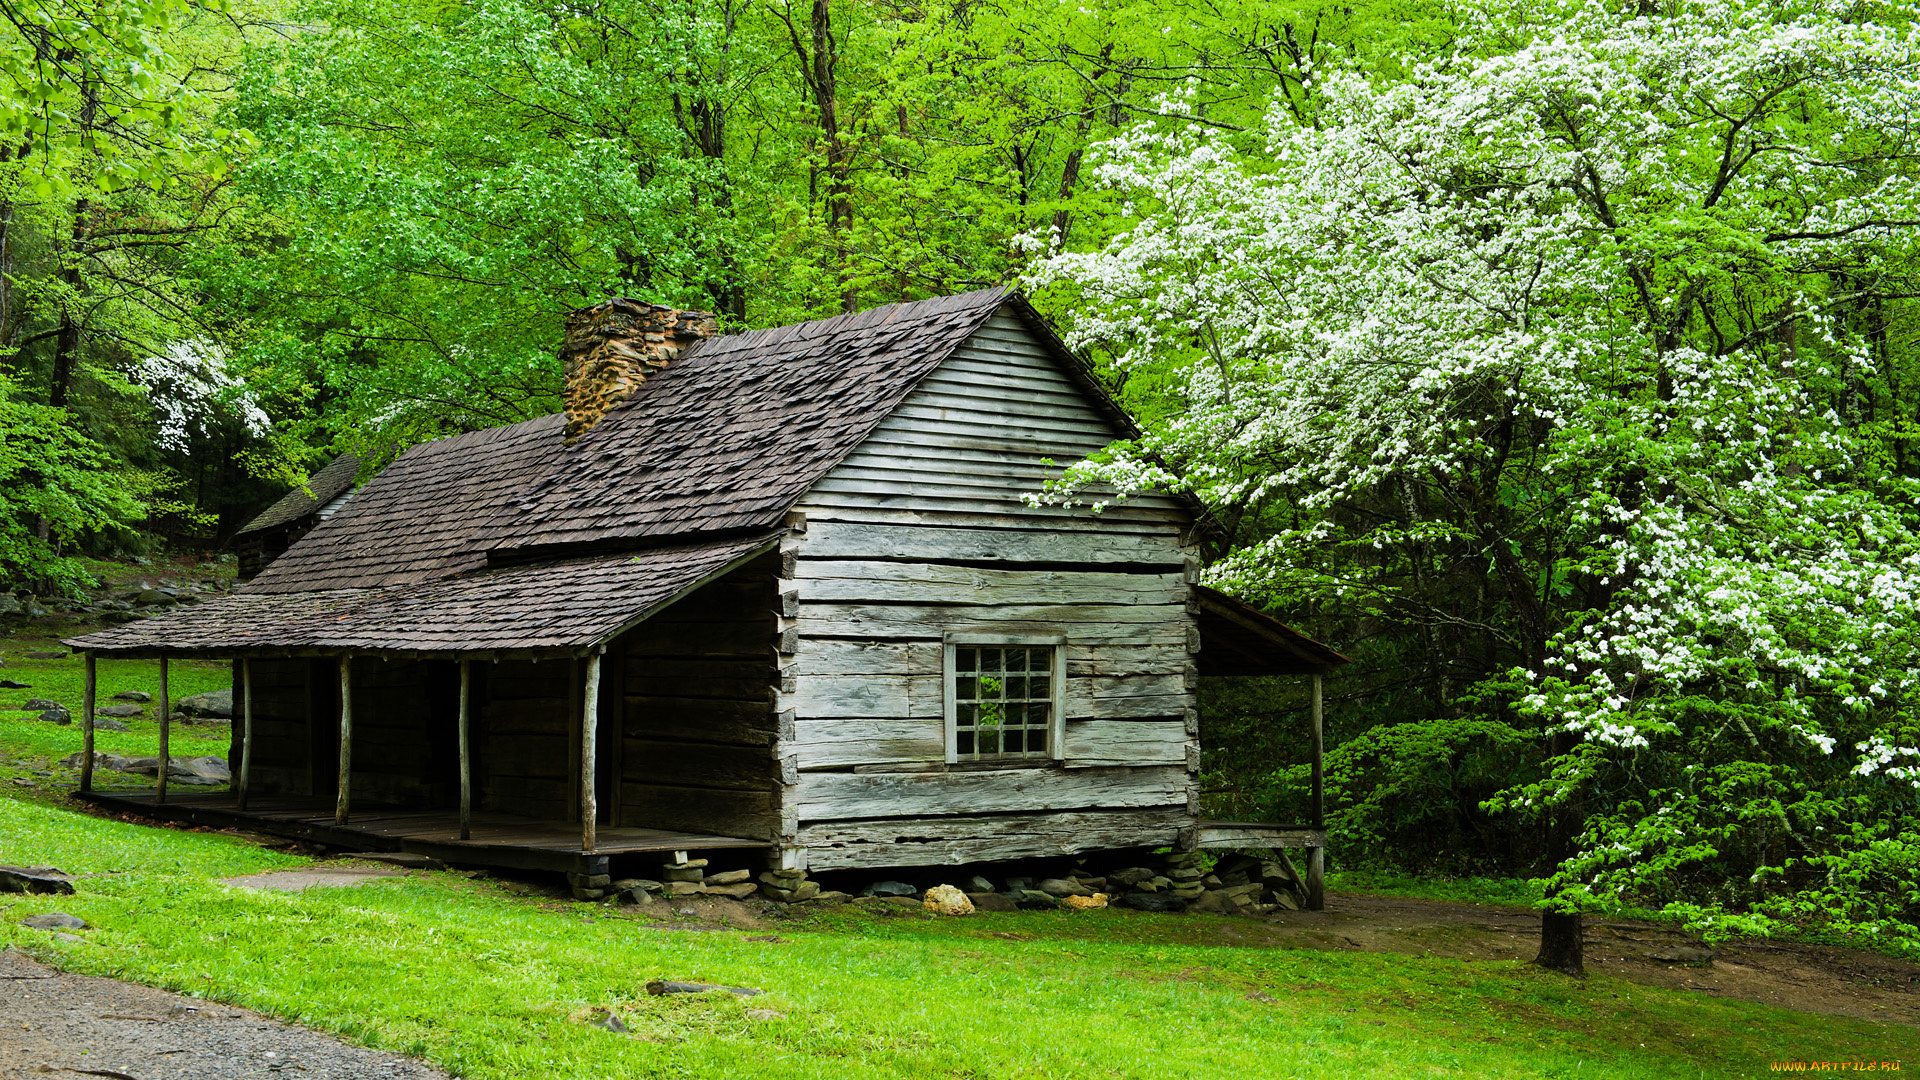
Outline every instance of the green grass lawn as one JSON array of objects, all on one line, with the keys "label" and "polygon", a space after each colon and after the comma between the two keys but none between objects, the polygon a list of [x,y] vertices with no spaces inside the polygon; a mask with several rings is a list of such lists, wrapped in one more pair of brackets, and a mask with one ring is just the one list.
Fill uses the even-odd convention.
[{"label": "green grass lawn", "polygon": [[[70,786],[71,773],[58,767],[57,761],[82,749],[83,735],[80,723],[84,686],[84,662],[77,655],[61,660],[25,660],[24,652],[59,647],[45,636],[0,638],[0,679],[28,683],[29,689],[0,689],[0,786],[12,788],[17,778],[43,788],[52,782]],[[97,664],[98,705],[114,704],[110,695],[129,689],[156,695],[156,701],[145,705],[146,715],[126,720],[129,732],[96,731],[96,749],[129,757],[157,755],[159,725],[157,716],[158,662],[151,660],[101,660]],[[169,690],[174,699],[231,686],[231,667],[226,662],[176,661],[169,664]],[[225,725],[174,723],[170,733],[170,751],[173,757],[227,756],[230,733]],[[67,726],[36,720],[38,712],[20,711],[21,704],[40,697],[67,705],[75,720]],[[104,772],[96,774],[96,784],[102,788],[151,786],[151,778]]]},{"label": "green grass lawn", "polygon": [[[779,942],[749,940],[766,932],[673,930],[666,904],[621,909],[528,898],[456,873],[424,873],[352,888],[281,894],[226,888],[218,879],[308,863],[219,834],[135,826],[74,813],[39,801],[0,798],[0,862],[52,864],[80,877],[76,897],[0,895],[0,941],[73,970],[123,977],[254,1008],[427,1059],[467,1077],[739,1076],[744,1077],[1225,1077],[1363,1076],[1648,1078],[1760,1076],[1772,1060],[1920,1060],[1920,1031],[1636,986],[1599,975],[1578,983],[1520,965],[1387,955],[1237,947],[1219,943],[1226,919],[1117,911],[1025,913],[940,920],[830,907],[778,926]],[[646,997],[642,985],[662,976],[765,988],[765,996]],[[84,944],[62,945],[17,921],[45,910],[66,910],[95,924]],[[634,1033],[618,1036],[582,1022],[595,1006],[618,1008]]]}]

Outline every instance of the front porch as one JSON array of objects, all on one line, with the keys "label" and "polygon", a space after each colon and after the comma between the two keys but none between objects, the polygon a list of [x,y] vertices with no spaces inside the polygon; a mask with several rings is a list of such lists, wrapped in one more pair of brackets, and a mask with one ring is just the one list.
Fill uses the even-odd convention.
[{"label": "front porch", "polygon": [[108,809],[217,828],[236,828],[352,850],[409,852],[460,865],[563,872],[589,876],[608,873],[612,865],[629,857],[660,856],[649,861],[677,861],[723,850],[770,852],[774,846],[762,841],[678,831],[627,827],[601,827],[591,852],[582,847],[580,826],[481,811],[473,811],[469,839],[462,839],[459,810],[361,806],[347,823],[336,823],[333,800],[294,795],[252,796],[243,810],[233,792],[169,793],[164,802],[156,802],[154,791],[89,791],[76,792],[77,797]]}]

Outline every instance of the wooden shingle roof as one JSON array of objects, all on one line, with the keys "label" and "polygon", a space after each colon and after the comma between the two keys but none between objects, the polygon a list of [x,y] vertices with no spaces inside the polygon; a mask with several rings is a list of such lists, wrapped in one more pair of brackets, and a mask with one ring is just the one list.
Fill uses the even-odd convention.
[{"label": "wooden shingle roof", "polygon": [[498,553],[539,551],[581,544],[643,543],[672,536],[777,525],[797,497],[845,457],[912,389],[1010,299],[1006,289],[992,288],[944,298],[885,306],[853,315],[704,340],[643,385],[523,492],[502,507],[476,536],[478,544]]},{"label": "wooden shingle roof", "polygon": [[777,546],[777,537],[764,536],[653,549],[640,556],[621,554],[526,565],[429,581],[392,584],[373,588],[334,588],[287,593],[248,592],[69,640],[72,647],[122,655],[226,655],[280,651],[309,652],[457,653],[580,650],[602,643],[688,591]]},{"label": "wooden shingle roof", "polygon": [[1197,623],[1203,644],[1197,658],[1200,675],[1250,676],[1259,675],[1323,674],[1352,660],[1251,605],[1206,586],[1193,587]]},{"label": "wooden shingle roof", "polygon": [[378,587],[431,580],[486,566],[486,550],[475,542],[475,531],[488,516],[550,467],[561,452],[563,415],[553,414],[510,425],[415,445],[371,479],[349,503],[264,569],[245,589],[250,594],[304,592],[325,589]]},{"label": "wooden shingle roof", "polygon": [[305,486],[295,488],[250,521],[240,530],[237,536],[288,524],[316,511],[350,489],[360,464],[358,455],[344,452],[309,478]]}]

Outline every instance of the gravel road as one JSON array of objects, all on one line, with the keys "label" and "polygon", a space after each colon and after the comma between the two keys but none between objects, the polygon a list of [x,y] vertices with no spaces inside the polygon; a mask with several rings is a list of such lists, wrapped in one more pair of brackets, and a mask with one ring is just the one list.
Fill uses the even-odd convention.
[{"label": "gravel road", "polygon": [[448,1075],[408,1058],[351,1045],[329,1036],[246,1010],[106,978],[65,974],[9,949],[0,953],[0,1079],[41,1080],[61,1076],[99,1076],[129,1080],[230,1080],[284,1077],[306,1080],[449,1080]]}]

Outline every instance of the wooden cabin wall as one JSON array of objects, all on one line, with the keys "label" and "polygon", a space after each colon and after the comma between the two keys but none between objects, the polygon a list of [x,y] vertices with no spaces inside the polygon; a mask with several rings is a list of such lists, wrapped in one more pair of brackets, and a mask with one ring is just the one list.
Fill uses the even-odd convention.
[{"label": "wooden cabin wall", "polygon": [[[262,794],[311,794],[309,762],[309,661],[305,659],[257,659],[250,662],[253,701],[255,746],[251,764],[251,791]],[[242,702],[236,696],[229,761],[237,774],[243,750],[244,726],[237,714]],[[240,685],[237,661],[233,685],[237,690]]]},{"label": "wooden cabin wall", "polygon": [[550,821],[577,820],[577,761],[574,712],[578,709],[579,664],[569,660],[505,660],[473,666],[479,700],[472,732],[476,802],[484,809]]},{"label": "wooden cabin wall", "polygon": [[[929,377],[868,440],[799,502],[806,530],[791,540],[783,603],[781,710],[793,719],[777,750],[793,783],[781,789],[786,828],[816,869],[945,864],[1174,843],[1197,818],[1196,626],[1187,604],[1196,563],[1181,543],[1187,512],[1170,498],[1140,498],[1105,510],[1028,508],[1019,497],[1118,435],[1014,318],[1002,314]],[[1068,679],[1063,761],[949,766],[945,762],[943,636],[946,632],[1064,634]]]},{"label": "wooden cabin wall", "polygon": [[448,663],[356,657],[352,666],[353,714],[353,755],[352,798],[356,801],[422,808],[450,803],[445,784],[435,782],[445,770],[441,759],[455,752],[443,736],[454,720],[442,694],[433,693],[449,680]]},{"label": "wooden cabin wall", "polygon": [[[778,553],[772,553],[683,598],[624,637],[615,650],[623,671],[617,824],[770,839],[777,833],[774,686],[777,675],[774,648]],[[602,754],[615,749],[602,740]]]}]

